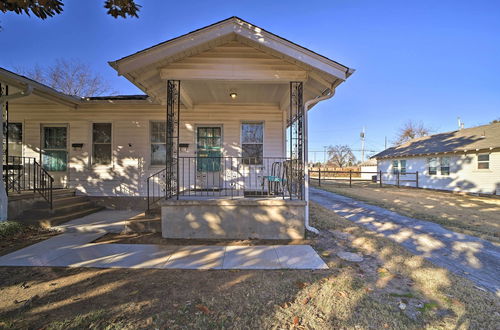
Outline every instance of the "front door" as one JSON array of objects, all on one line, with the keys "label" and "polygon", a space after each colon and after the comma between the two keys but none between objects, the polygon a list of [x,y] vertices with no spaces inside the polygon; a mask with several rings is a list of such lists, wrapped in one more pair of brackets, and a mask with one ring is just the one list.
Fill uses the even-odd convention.
[{"label": "front door", "polygon": [[199,126],[197,129],[197,160],[196,169],[197,189],[203,189],[218,190],[223,188],[223,181],[221,177],[222,149],[222,128],[219,126]]},{"label": "front door", "polygon": [[41,163],[43,167],[54,179],[54,188],[63,188],[67,187],[68,175],[67,177],[68,167],[68,130],[67,125],[42,125],[42,140]]}]

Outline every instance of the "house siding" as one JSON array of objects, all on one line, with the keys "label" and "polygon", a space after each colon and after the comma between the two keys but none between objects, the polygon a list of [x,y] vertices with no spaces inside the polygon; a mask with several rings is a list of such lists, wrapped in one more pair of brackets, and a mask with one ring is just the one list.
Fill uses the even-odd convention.
[{"label": "house siding", "polygon": [[[397,176],[392,174],[392,162],[396,159],[405,159],[407,162],[406,168],[407,172],[419,172],[419,187],[424,188],[475,193],[495,194],[500,195],[500,150],[494,150],[492,151],[482,151],[471,153],[457,155],[439,154],[431,157],[450,157],[450,175],[441,175],[440,171],[438,166],[436,175],[429,175],[427,158],[431,156],[421,157],[402,157],[386,159],[378,159],[378,170],[383,172],[382,179],[385,184],[397,184]],[[477,169],[477,155],[481,153],[490,153],[490,168],[487,170],[481,170]],[[400,175],[400,184],[404,186],[415,186],[415,182],[404,182],[404,180],[414,180],[415,174]]]},{"label": "house siding", "polygon": [[[150,121],[165,120],[165,107],[152,104],[114,104],[89,104],[75,109],[53,104],[28,104],[12,106],[9,115],[10,122],[21,122],[23,126],[23,156],[40,159],[41,135],[41,126],[45,124],[68,124],[68,173],[55,174],[56,186],[75,188],[81,193],[93,196],[146,196],[146,178],[163,167],[150,166]],[[242,122],[264,122],[264,157],[284,157],[284,128],[283,113],[277,105],[226,105],[214,105],[196,106],[192,109],[181,109],[180,134],[180,143],[189,143],[189,151],[180,156],[195,156],[196,143],[195,130],[198,125],[221,125],[223,129],[223,155],[236,157],[241,155],[240,132]],[[91,166],[92,140],[92,125],[96,122],[112,123],[112,164],[105,166]],[[70,146],[74,143],[83,143],[83,148],[76,150]]]}]

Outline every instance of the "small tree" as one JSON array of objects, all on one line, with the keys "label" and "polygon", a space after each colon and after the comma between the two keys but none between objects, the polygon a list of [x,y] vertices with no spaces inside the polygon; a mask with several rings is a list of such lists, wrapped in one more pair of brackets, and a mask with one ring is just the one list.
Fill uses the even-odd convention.
[{"label": "small tree", "polygon": [[[17,14],[25,14],[30,16],[30,13],[39,18],[44,19],[62,13],[64,4],[62,0],[0,0],[0,11],[5,12],[13,12]],[[135,0],[104,0],[104,6],[107,10],[107,14],[115,18],[122,17],[122,18],[131,17],[138,17],[137,13],[139,12],[141,6],[135,3]]]},{"label": "small tree", "polygon": [[393,143],[395,145],[400,145],[413,139],[429,135],[431,131],[429,128],[424,127],[423,122],[417,122],[410,120],[403,124],[403,125],[399,130]]},{"label": "small tree", "polygon": [[328,156],[329,158],[328,163],[332,164],[333,166],[341,168],[354,165],[356,161],[356,159],[352,150],[348,145],[337,145],[333,146],[329,146],[327,149]]},{"label": "small tree", "polygon": [[78,60],[57,59],[54,64],[43,67],[36,65],[30,69],[18,68],[16,71],[36,81],[44,84],[61,92],[66,94],[80,97],[95,96],[100,96],[106,94],[114,94],[110,86],[100,75],[93,73],[89,65]]}]

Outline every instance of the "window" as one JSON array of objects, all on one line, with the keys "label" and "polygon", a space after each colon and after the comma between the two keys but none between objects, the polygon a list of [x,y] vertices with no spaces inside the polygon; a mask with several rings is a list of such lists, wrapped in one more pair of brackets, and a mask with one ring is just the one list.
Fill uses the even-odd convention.
[{"label": "window", "polygon": [[398,174],[399,170],[399,164],[398,160],[393,160],[392,165],[392,172],[394,175]]},{"label": "window", "polygon": [[151,123],[150,139],[151,147],[151,165],[166,165],[166,121],[155,121]]},{"label": "window", "polygon": [[243,164],[252,165],[261,165],[263,161],[263,123],[243,123],[242,126],[241,137]]},{"label": "window", "polygon": [[8,123],[8,155],[11,156],[16,156],[21,157],[22,155],[22,124],[20,123]]},{"label": "window", "polygon": [[50,127],[44,126],[42,131],[43,135],[42,145],[43,149],[42,154],[42,165],[45,170],[50,171],[66,171],[67,167],[67,126],[54,126]]},{"label": "window", "polygon": [[112,128],[112,123],[93,123],[93,128],[92,132],[93,140],[92,165],[111,165],[111,154],[112,148],[111,144]]},{"label": "window", "polygon": [[437,158],[433,157],[432,158],[428,158],[428,174],[431,175],[436,175],[437,173],[438,162]]},{"label": "window", "polygon": [[490,154],[479,154],[478,157],[478,169],[489,169]]},{"label": "window", "polygon": [[400,173],[403,175],[407,174],[406,173],[406,160],[400,160]]},{"label": "window", "polygon": [[450,173],[450,158],[448,157],[441,157],[440,160],[440,171],[441,175],[449,175]]}]

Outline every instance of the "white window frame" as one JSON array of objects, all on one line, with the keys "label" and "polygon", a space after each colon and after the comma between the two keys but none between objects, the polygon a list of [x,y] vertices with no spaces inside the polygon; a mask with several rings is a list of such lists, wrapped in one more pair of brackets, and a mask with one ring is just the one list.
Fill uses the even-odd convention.
[{"label": "white window frame", "polygon": [[[24,155],[24,124],[25,123],[16,121],[14,122],[8,122],[6,126],[8,131],[8,125],[15,124],[20,124],[21,126],[21,140],[19,141],[13,142],[9,140],[8,143],[9,144],[16,144],[21,146],[21,155],[19,156],[16,155],[16,157],[23,157]],[[8,145],[9,151],[8,157],[13,156],[10,152],[11,148]],[[8,138],[8,132],[4,132],[7,133],[5,136]]]},{"label": "white window frame", "polygon": [[[399,170],[401,175],[406,175],[407,171],[407,161],[406,159],[403,159],[399,160]],[[403,161],[405,165],[403,168]]]},{"label": "white window frame", "polygon": [[[491,156],[490,153],[481,153],[477,154],[477,170],[482,171],[489,171],[490,169]],[[488,156],[488,160],[480,160],[480,156]],[[480,164],[487,164],[487,168],[479,168]]]},{"label": "white window frame", "polygon": [[[437,175],[438,173],[439,161],[438,157],[431,157],[427,158],[427,169],[428,175]],[[431,167],[431,162],[434,161],[434,165],[436,166]],[[434,168],[434,173],[431,173],[431,168]]]},{"label": "white window frame", "polygon": [[[90,156],[91,160],[90,163],[92,167],[97,167],[108,168],[113,167],[114,161],[113,149],[114,137],[114,123],[111,121],[101,121],[99,122],[92,122],[90,126],[90,135],[91,143],[90,152],[91,152]],[[110,124],[111,126],[111,141],[108,143],[95,143],[94,140],[94,124]],[[110,144],[110,163],[108,164],[100,164],[94,163],[94,145],[97,144]]]},{"label": "white window frame", "polygon": [[[451,172],[451,158],[448,156],[444,156],[439,158],[439,162],[440,174],[443,176],[449,176]],[[447,166],[443,166],[444,162],[442,161],[445,159],[447,159]],[[443,168],[447,168],[447,172],[443,172]]]},{"label": "white window frame", "polygon": [[152,149],[153,144],[163,144],[166,146],[167,140],[166,142],[166,137],[165,135],[165,140],[163,143],[157,142],[152,142],[152,133],[153,124],[156,123],[165,123],[166,126],[166,120],[150,120],[149,123],[149,132],[148,136],[149,152],[149,166],[152,168],[166,167],[166,160],[165,158],[165,163],[161,164],[153,164],[153,159],[152,155],[153,151],[153,147]]},{"label": "white window frame", "polygon": [[397,175],[399,172],[399,162],[396,158],[396,160],[392,160],[392,173],[393,175]]},{"label": "white window frame", "polygon": [[[252,165],[261,166],[264,164],[265,150],[265,121],[241,121],[240,124],[240,139],[241,157],[243,157],[243,144],[253,144],[257,145],[261,144],[262,146],[262,163],[258,164],[242,164],[245,165]],[[243,143],[243,125],[245,124],[258,124],[262,125],[262,143]]]}]

